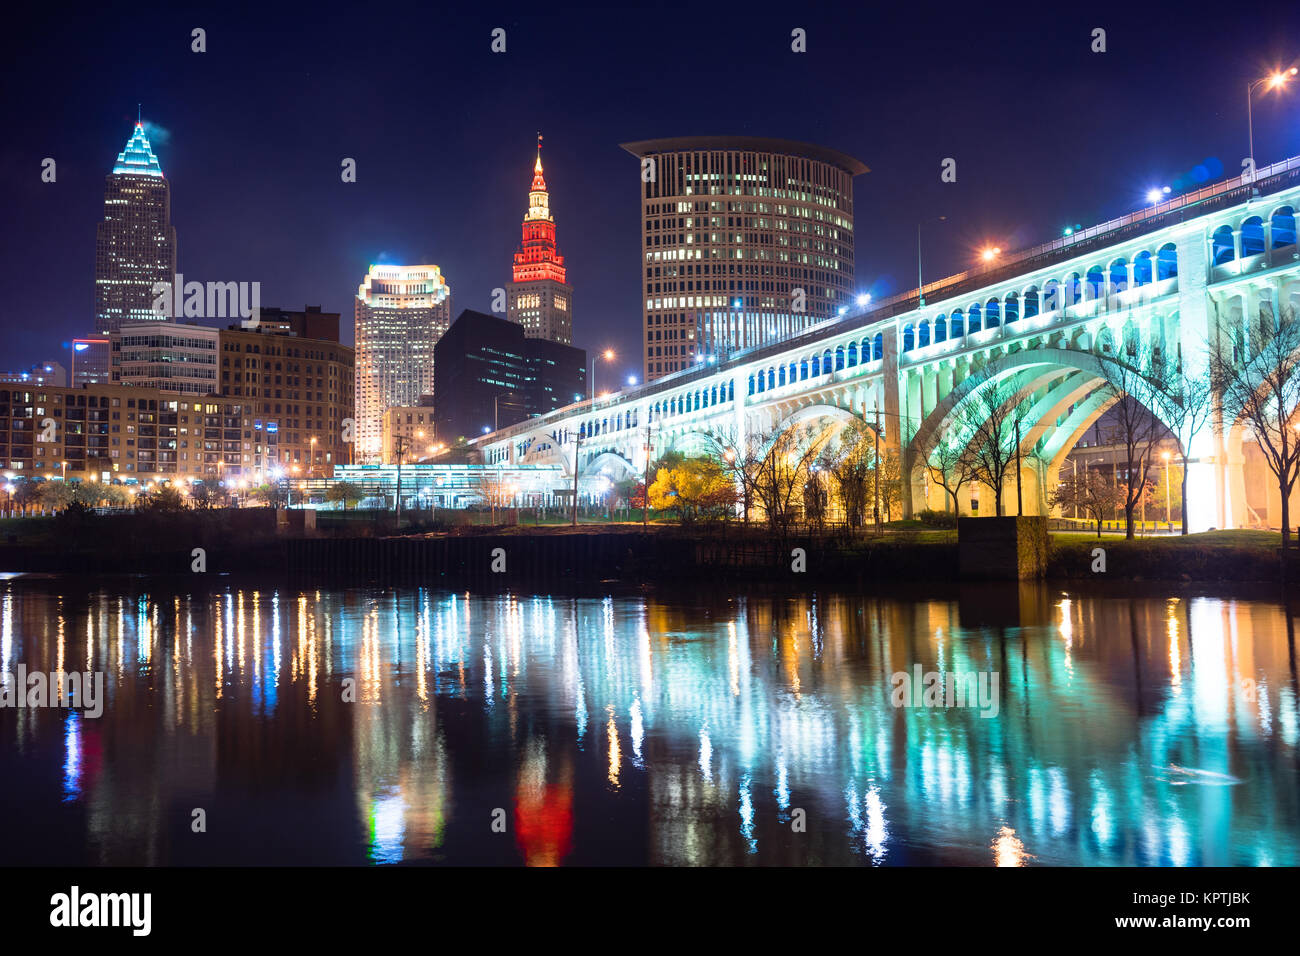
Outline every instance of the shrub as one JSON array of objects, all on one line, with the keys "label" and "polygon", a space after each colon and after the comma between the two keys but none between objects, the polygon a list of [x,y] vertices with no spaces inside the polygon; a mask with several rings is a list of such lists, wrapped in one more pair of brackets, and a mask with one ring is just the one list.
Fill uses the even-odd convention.
[{"label": "shrub", "polygon": [[923,525],[931,528],[948,529],[957,528],[957,516],[951,513],[927,509],[916,513],[915,518]]}]

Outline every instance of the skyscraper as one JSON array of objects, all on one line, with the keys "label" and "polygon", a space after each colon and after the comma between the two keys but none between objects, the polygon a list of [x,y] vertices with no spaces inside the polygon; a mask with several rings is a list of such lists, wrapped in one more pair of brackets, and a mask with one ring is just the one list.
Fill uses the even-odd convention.
[{"label": "skyscraper", "polygon": [[421,396],[434,393],[434,346],[451,325],[451,292],[437,265],[402,266],[373,264],[359,288],[355,305],[355,383],[357,455],[363,460],[377,460],[382,451],[382,421],[385,410],[393,406],[416,406]]},{"label": "skyscraper", "polygon": [[177,267],[176,232],[170,221],[170,189],[140,121],[136,123],[133,133],[106,180],[103,220],[97,225],[95,273],[95,330],[102,335],[116,331],[124,324],[167,319],[153,312],[155,283],[172,283]]},{"label": "skyscraper", "polygon": [[513,274],[508,293],[508,318],[524,327],[526,337],[542,339],[567,345],[572,345],[572,287],[566,283],[566,269],[556,243],[556,225],[549,208],[549,198],[540,155],[542,136],[538,135],[538,148],[529,200],[529,207],[522,224],[522,241],[514,257]]},{"label": "skyscraper", "polygon": [[778,139],[722,136],[670,138],[623,144],[624,149],[642,159],[644,347],[645,379],[649,381],[701,362],[784,338],[831,317],[854,299],[853,176],[869,171],[860,161],[832,149]]}]

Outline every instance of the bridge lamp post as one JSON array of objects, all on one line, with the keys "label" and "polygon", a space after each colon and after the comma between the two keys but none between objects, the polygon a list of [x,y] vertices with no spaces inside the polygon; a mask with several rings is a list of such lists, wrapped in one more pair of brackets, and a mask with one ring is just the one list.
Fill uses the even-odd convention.
[{"label": "bridge lamp post", "polygon": [[578,480],[580,460],[580,450],[582,434],[580,426],[574,429],[574,439],[575,443],[574,462],[573,498],[572,507],[572,526],[577,529],[578,523]]},{"label": "bridge lamp post", "polygon": [[[918,306],[925,306],[925,301],[923,291],[921,231],[922,223],[918,223],[917,228],[918,281]],[[946,216],[940,216],[931,220],[927,220],[925,224],[934,224],[939,222],[946,221]]]},{"label": "bridge lamp post", "polygon": [[652,452],[652,435],[653,423],[647,425],[647,433],[645,449],[645,459],[643,481],[643,531],[648,530],[649,485],[650,467]]},{"label": "bridge lamp post", "polygon": [[1171,526],[1171,510],[1170,499],[1169,468],[1171,456],[1170,452],[1166,451],[1160,454],[1164,462],[1165,472],[1166,494],[1166,523]]},{"label": "bridge lamp post", "polygon": [[998,247],[987,247],[981,251],[981,257],[984,262],[993,262],[1002,250]]},{"label": "bridge lamp post", "polygon": [[1255,163],[1253,141],[1253,127],[1252,104],[1253,93],[1257,87],[1264,86],[1268,89],[1278,89],[1284,87],[1289,78],[1297,74],[1297,67],[1293,67],[1288,71],[1276,71],[1266,77],[1261,78],[1249,84],[1247,90],[1249,153],[1253,176]]}]

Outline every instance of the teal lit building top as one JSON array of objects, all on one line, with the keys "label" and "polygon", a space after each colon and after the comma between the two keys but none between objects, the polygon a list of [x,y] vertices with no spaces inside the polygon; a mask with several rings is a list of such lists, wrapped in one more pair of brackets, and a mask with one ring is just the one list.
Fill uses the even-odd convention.
[{"label": "teal lit building top", "polygon": [[141,122],[136,123],[132,136],[119,156],[111,173],[116,174],[123,173],[150,176],[162,178],[163,174],[159,163],[146,136]]}]

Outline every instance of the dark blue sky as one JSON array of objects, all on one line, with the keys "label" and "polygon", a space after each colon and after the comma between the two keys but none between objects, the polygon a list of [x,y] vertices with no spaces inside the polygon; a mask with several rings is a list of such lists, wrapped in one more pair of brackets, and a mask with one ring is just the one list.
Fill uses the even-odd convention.
[{"label": "dark blue sky", "polygon": [[[640,371],[638,164],[618,143],[655,137],[717,133],[772,136],[821,143],[856,155],[873,170],[856,180],[857,285],[881,297],[915,285],[917,220],[947,215],[926,237],[926,280],[965,268],[985,240],[1008,250],[1054,237],[1065,224],[1101,221],[1141,205],[1147,187],[1168,183],[1210,158],[1234,174],[1247,150],[1245,84],[1274,66],[1300,63],[1300,3],[1251,4],[1249,16],[1226,4],[1213,14],[1170,3],[1058,11],[1052,3],[1034,7],[886,5],[712,4],[583,8],[539,2],[522,9],[481,1],[456,14],[429,4],[312,4],[285,10],[102,4],[84,16],[60,8],[40,21],[10,22],[2,40],[5,95],[0,161],[3,366],[13,369],[59,355],[60,342],[91,330],[94,229],[102,211],[103,179],[129,135],[139,100],[170,183],[181,271],[199,281],[261,281],[264,304],[339,310],[350,342],[353,294],[370,262],[436,262],[452,286],[455,308],[489,309],[492,288],[505,284],[526,206],[535,131],[542,129],[551,203],[575,291],[575,344],[618,349],[620,375]],[[1255,97],[1255,152],[1261,164],[1300,153],[1300,90]],[[342,158],[358,160],[358,183],[340,182]],[[207,30],[207,53],[190,53],[190,29]],[[808,53],[790,52],[790,31],[807,29]],[[40,182],[41,160],[58,160],[58,183]],[[507,53],[488,50],[494,27],[507,29]],[[957,183],[939,182],[944,157],[957,159]],[[1094,27],[1107,29],[1107,53],[1089,51]]]}]

